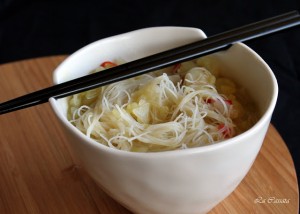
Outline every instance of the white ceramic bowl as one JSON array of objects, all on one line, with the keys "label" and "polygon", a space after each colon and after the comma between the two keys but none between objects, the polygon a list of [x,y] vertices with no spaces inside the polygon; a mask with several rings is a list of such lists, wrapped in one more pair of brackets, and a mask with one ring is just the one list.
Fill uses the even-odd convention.
[{"label": "white ceramic bowl", "polygon": [[[242,134],[226,141],[212,145],[186,150],[151,153],[134,153],[115,150],[95,142],[88,138],[69,123],[66,118],[67,106],[66,99],[55,100],[51,98],[50,103],[66,134],[69,138],[69,142],[76,152],[90,176],[111,196],[133,212],[144,214],[164,214],[168,213],[177,214],[198,214],[207,212],[231,193],[238,185],[248,172],[260,149],[267,130],[276,101],[278,90],[276,79],[268,66],[255,52],[245,45],[238,43],[226,51],[216,54],[220,59],[230,67],[226,75],[246,87],[258,105],[261,117],[254,127]],[[121,58],[127,61],[133,60],[181,45],[205,38],[205,34],[200,29],[176,27],[159,27],[139,30],[112,37],[95,42],[79,50],[66,59],[54,72],[54,80],[56,84],[87,74],[91,70],[98,66],[100,62]]]}]

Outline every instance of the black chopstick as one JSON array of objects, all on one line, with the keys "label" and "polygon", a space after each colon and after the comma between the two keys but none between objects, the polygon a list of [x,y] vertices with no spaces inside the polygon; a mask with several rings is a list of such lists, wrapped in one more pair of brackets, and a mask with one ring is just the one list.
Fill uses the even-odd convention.
[{"label": "black chopstick", "polygon": [[109,69],[104,72],[101,72],[89,75],[63,83],[28,94],[0,104],[0,114],[6,113],[28,107],[44,103],[48,101],[50,97],[60,98],[98,87],[129,78],[172,65],[226,49],[236,42],[244,42],[256,38],[272,34],[273,33],[287,29],[300,24],[300,17],[298,11],[293,11],[284,14],[247,25],[209,37],[209,38],[159,53],[118,66]]}]

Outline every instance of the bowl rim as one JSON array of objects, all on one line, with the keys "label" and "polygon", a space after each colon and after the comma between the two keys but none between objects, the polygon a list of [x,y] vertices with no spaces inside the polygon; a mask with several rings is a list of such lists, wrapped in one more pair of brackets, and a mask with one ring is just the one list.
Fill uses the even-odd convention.
[{"label": "bowl rim", "polygon": [[[272,97],[268,106],[268,107],[260,117],[258,121],[248,130],[232,138],[224,140],[224,141],[199,147],[184,149],[173,150],[157,152],[134,152],[115,149],[99,143],[83,134],[82,132],[72,125],[62,113],[59,108],[57,102],[55,98],[50,98],[49,101],[52,108],[58,118],[68,130],[75,134],[83,143],[87,143],[88,145],[106,152],[110,153],[114,153],[117,155],[133,157],[142,157],[144,158],[173,156],[203,153],[215,150],[217,150],[239,143],[241,138],[247,138],[254,132],[258,132],[264,125],[270,121],[273,111],[275,107],[278,95],[278,86],[276,78],[272,70],[267,64],[256,52],[246,45],[242,43],[236,43],[232,46],[239,46],[249,52],[257,61],[267,72],[271,79],[272,87]],[[53,73],[53,80],[56,85],[58,81],[57,75],[60,70],[71,58],[75,57],[82,52],[87,50],[95,45],[104,41],[118,38],[118,37],[143,31],[149,31],[154,30],[160,28],[171,29],[191,30],[196,31],[205,38],[206,37],[204,33],[201,29],[187,27],[167,26],[165,27],[162,26],[158,27],[153,27],[140,29],[117,35],[98,40],[89,44],[78,50],[65,59],[55,70]]]}]

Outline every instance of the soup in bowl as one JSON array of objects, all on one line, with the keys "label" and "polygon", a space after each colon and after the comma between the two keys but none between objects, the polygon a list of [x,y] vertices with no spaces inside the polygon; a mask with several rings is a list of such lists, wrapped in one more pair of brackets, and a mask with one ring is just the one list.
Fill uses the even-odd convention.
[{"label": "soup in bowl", "polygon": [[[135,213],[181,213],[206,213],[231,193],[238,185],[250,169],[262,145],[276,102],[278,90],[276,79],[270,68],[256,53],[244,44],[236,43],[229,49],[198,59],[128,80],[70,97],[56,100],[51,98],[50,103],[68,138],[70,144],[82,162],[84,168],[101,188],[116,200]],[[100,40],[90,44],[68,57],[54,72],[54,83],[58,84],[94,72],[105,72],[105,68],[134,60],[205,38],[205,34],[200,29],[180,27],[157,27],[143,29]]]}]

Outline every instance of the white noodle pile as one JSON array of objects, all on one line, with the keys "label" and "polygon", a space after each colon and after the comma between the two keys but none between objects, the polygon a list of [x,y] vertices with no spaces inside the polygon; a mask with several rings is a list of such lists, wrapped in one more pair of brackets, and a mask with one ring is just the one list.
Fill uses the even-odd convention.
[{"label": "white noodle pile", "polygon": [[209,71],[202,67],[193,67],[183,74],[176,72],[171,73],[167,70],[168,75],[162,71],[144,75],[134,78],[126,80],[76,95],[72,96],[69,101],[70,107],[70,120],[75,126],[89,137],[105,145],[119,150],[145,152],[150,151],[160,151],[191,148],[215,143],[234,136],[235,132],[235,125],[230,117],[232,109],[232,105],[226,102],[226,97],[218,93],[215,85],[216,79]]}]

